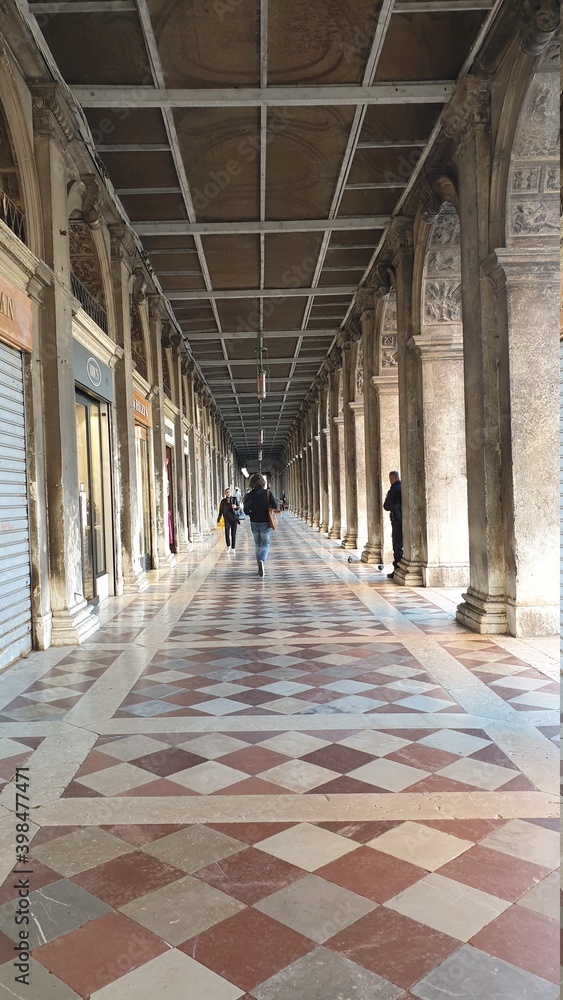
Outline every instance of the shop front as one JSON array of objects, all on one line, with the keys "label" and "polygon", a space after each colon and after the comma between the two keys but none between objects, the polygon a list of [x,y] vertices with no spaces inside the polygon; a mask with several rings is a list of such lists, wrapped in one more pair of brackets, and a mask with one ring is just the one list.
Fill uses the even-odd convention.
[{"label": "shop front", "polygon": [[153,564],[152,547],[151,514],[150,437],[152,422],[152,412],[151,403],[134,389],[133,394],[133,401],[135,425],[135,449],[138,507],[137,516],[138,548],[141,567],[146,571],[152,569]]},{"label": "shop front", "polygon": [[82,564],[83,595],[88,602],[95,604],[105,600],[114,590],[113,517],[111,464],[111,405],[113,401],[113,375],[110,368],[75,340],[73,345],[74,357],[76,433],[77,442],[80,537]]},{"label": "shop front", "polygon": [[0,274],[0,669],[31,649],[32,635],[30,548],[27,471],[24,372],[25,356],[32,350],[32,302],[24,293]]}]

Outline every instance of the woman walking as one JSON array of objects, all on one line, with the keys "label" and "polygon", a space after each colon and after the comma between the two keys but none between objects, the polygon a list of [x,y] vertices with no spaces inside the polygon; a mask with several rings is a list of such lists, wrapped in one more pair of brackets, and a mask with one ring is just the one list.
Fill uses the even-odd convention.
[{"label": "woman walking", "polygon": [[265,488],[266,484],[263,476],[258,473],[251,476],[249,480],[249,490],[246,494],[243,501],[244,512],[251,517],[251,529],[254,537],[259,577],[265,577],[265,567],[270,543],[271,531],[268,514],[268,509],[278,510],[277,502],[271,491]]},{"label": "woman walking", "polygon": [[217,524],[223,516],[224,522],[225,538],[227,551],[235,555],[236,534],[239,522],[238,517],[239,504],[235,497],[232,497],[230,488],[226,488],[224,492],[224,496],[220,503]]}]

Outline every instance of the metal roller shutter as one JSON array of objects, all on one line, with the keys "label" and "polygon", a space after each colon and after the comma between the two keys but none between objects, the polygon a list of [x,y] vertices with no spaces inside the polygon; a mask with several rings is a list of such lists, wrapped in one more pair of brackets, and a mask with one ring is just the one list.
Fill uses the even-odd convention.
[{"label": "metal roller shutter", "polygon": [[21,353],[0,342],[0,668],[31,649],[31,591],[26,460],[25,421],[22,360]]}]

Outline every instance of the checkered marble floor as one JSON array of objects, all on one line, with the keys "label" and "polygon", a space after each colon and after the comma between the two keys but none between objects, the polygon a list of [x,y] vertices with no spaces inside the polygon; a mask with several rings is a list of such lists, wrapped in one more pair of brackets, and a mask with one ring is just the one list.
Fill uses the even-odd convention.
[{"label": "checkered marble floor", "polygon": [[[258,579],[247,524],[234,558],[213,537],[155,580],[146,594],[110,602],[101,630],[82,647],[35,654],[0,678],[0,990],[0,997],[111,1000],[245,1000],[555,1000],[559,996],[557,950],[558,883],[556,659],[514,639],[472,635],[458,626],[441,594],[397,588],[372,567],[347,563],[347,554],[285,513],[273,542],[265,580]],[[31,986],[15,982],[14,945],[18,935],[13,774],[22,766],[30,767],[30,910]]]}]

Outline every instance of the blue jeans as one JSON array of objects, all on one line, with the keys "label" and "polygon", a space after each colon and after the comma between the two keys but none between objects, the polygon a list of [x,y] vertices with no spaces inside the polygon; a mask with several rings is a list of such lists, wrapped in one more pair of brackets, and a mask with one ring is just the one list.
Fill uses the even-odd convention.
[{"label": "blue jeans", "polygon": [[254,538],[256,550],[256,556],[257,562],[266,562],[270,543],[271,531],[269,524],[255,522],[251,522],[251,528]]}]

